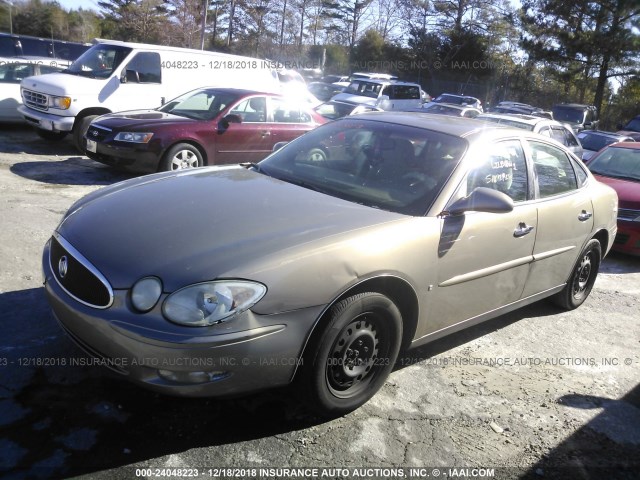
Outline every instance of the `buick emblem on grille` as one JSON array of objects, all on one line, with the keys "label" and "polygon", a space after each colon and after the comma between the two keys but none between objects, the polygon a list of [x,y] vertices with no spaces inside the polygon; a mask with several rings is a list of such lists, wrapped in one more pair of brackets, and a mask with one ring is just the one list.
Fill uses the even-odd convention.
[{"label": "buick emblem on grille", "polygon": [[91,132],[94,137],[97,137],[99,134],[100,133],[96,130],[94,130]]},{"label": "buick emblem on grille", "polygon": [[66,276],[68,269],[68,261],[67,257],[64,255],[59,259],[58,266],[58,271],[61,278],[63,278]]}]

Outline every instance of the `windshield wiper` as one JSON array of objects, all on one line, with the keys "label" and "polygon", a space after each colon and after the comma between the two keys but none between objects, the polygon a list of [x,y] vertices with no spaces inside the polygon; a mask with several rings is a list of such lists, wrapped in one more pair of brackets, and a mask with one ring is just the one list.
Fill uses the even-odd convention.
[{"label": "windshield wiper", "polygon": [[239,164],[240,166],[245,168],[248,169],[252,168],[256,171],[260,173],[262,173],[260,165],[258,163],[250,162],[244,162]]}]

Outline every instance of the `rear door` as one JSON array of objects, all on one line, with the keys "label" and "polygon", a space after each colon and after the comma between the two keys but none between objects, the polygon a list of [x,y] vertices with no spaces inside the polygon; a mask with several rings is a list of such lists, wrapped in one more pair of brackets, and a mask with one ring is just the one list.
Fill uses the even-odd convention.
[{"label": "rear door", "polygon": [[538,225],[533,253],[534,259],[529,280],[524,292],[524,296],[536,294],[561,285],[566,282],[582,248],[593,229],[593,209],[590,197],[586,189],[581,186],[586,176],[579,166],[561,149],[554,145],[539,141],[529,140],[526,150],[534,168],[535,190],[538,200]]}]

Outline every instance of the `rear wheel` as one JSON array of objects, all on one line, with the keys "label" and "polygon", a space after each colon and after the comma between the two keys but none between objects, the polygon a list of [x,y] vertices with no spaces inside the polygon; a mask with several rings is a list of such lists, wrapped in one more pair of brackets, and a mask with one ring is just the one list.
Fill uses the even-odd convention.
[{"label": "rear wheel", "polygon": [[179,143],[169,149],[164,156],[160,164],[160,171],[170,171],[177,170],[200,167],[204,165],[202,156],[198,149],[193,145],[185,143]]},{"label": "rear wheel", "polygon": [[50,141],[59,141],[67,136],[68,132],[56,132],[40,129],[42,128],[37,128],[35,131],[40,138]]},{"label": "rear wheel", "polygon": [[557,305],[569,310],[579,307],[586,299],[591,291],[598,273],[602,255],[600,242],[596,239],[592,239],[587,244],[583,250],[573,270],[570,278],[567,284],[562,291],[555,295],[552,299]]},{"label": "rear wheel", "polygon": [[326,326],[308,346],[301,372],[300,380],[306,396],[307,403],[313,407],[316,412],[326,416],[335,416],[347,413],[366,403],[382,386],[393,367],[400,348],[402,333],[402,319],[399,309],[389,298],[379,293],[368,292],[348,297],[332,307],[329,313],[330,319]]},{"label": "rear wheel", "polygon": [[84,154],[86,150],[86,140],[84,137],[91,123],[99,115],[88,115],[76,121],[73,131],[73,143],[77,150]]}]

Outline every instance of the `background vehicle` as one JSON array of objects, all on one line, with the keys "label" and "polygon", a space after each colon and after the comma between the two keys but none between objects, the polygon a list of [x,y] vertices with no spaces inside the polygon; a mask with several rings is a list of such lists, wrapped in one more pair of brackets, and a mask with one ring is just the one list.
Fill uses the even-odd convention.
[{"label": "background vehicle", "polygon": [[331,100],[314,108],[314,110],[328,120],[335,120],[345,116],[374,111],[384,111],[381,109],[371,105],[335,100]]},{"label": "background vehicle", "polygon": [[517,114],[523,114],[544,117],[544,118],[553,119],[553,115],[551,111],[546,111],[541,108],[518,102],[504,101],[489,109],[489,112],[494,113]]},{"label": "background vehicle", "polygon": [[384,110],[406,110],[420,107],[422,103],[421,87],[417,84],[390,80],[364,79],[354,79],[344,91],[334,96],[332,100],[345,101],[356,103],[373,105]]},{"label": "background vehicle", "polygon": [[618,125],[618,134],[631,136],[633,138],[637,141],[640,141],[640,115],[631,120],[625,125],[621,125],[623,124]]},{"label": "background vehicle", "polygon": [[476,108],[482,112],[483,111],[482,102],[478,98],[470,96],[445,93],[440,95],[433,100],[432,101],[436,103],[444,103],[451,104],[455,105],[468,106]]},{"label": "background vehicle", "polygon": [[618,195],[619,203],[617,222],[618,231],[611,249],[624,253],[640,257],[640,143],[623,142],[609,145],[591,158],[586,164],[597,179],[615,189]]},{"label": "background vehicle", "polygon": [[[94,192],[73,205],[45,247],[42,259],[46,293],[61,325],[77,343],[108,358],[122,359],[121,376],[162,393],[190,396],[231,395],[294,383],[304,405],[330,416],[341,415],[364,404],[382,387],[402,348],[415,347],[550,296],[565,309],[579,308],[591,291],[603,256],[609,251],[616,229],[617,194],[593,178],[582,162],[556,141],[522,130],[501,128],[466,119],[400,112],[368,113],[327,123],[287,144],[258,164],[195,169],[187,172],[162,173],[118,183]],[[315,155],[318,151],[327,152],[321,162]]]},{"label": "background vehicle", "polygon": [[635,142],[634,138],[624,135],[617,134],[612,132],[608,132],[595,130],[582,130],[577,136],[583,148],[583,152],[582,159],[586,161],[594,155],[599,150],[610,144],[620,142]]},{"label": "background vehicle", "polygon": [[66,60],[68,62],[73,61],[91,47],[90,44],[66,41],[35,37],[24,35],[0,33],[0,57],[32,56]]},{"label": "background vehicle", "polygon": [[154,108],[186,91],[206,85],[232,86],[239,88],[250,86],[277,93],[280,85],[277,74],[270,63],[251,58],[197,50],[105,40],[93,46],[63,72],[33,78],[23,81],[22,87],[23,105],[19,109],[28,123],[34,126],[41,137],[57,141],[72,132],[75,147],[84,153],[84,135],[90,123],[99,115],[137,108]]},{"label": "background vehicle", "polygon": [[507,126],[529,130],[552,138],[570,149],[578,158],[582,158],[583,150],[582,146],[572,129],[556,121],[540,117],[534,116],[515,114],[501,114],[485,113],[476,117],[480,120],[501,124]]},{"label": "background vehicle", "polygon": [[308,90],[318,99],[324,102],[328,101],[337,94],[342,92],[344,88],[337,85],[331,83],[317,82],[312,82],[307,85]]},{"label": "background vehicle", "polygon": [[595,106],[579,104],[563,104],[565,103],[553,106],[552,111],[554,120],[570,125],[573,130],[577,133],[585,129],[597,129],[599,122],[597,110]]},{"label": "background vehicle", "polygon": [[46,63],[41,59],[11,59],[12,61],[4,63],[0,61],[0,122],[20,123],[24,122],[23,116],[18,112],[17,108],[22,104],[20,90],[20,82],[27,77],[61,71],[62,67],[48,65],[50,59],[46,59]]},{"label": "background vehicle", "polygon": [[193,90],[155,110],[136,110],[100,116],[92,122],[87,132],[87,154],[90,158],[107,164],[140,172],[153,172],[241,162],[255,162],[267,156],[277,142],[287,142],[327,121],[304,103],[278,95],[247,90],[215,88]]},{"label": "background vehicle", "polygon": [[464,106],[451,104],[437,103],[432,103],[434,102],[423,105],[421,110],[426,113],[429,113],[470,118],[474,118],[482,113],[480,110],[474,107]]}]

